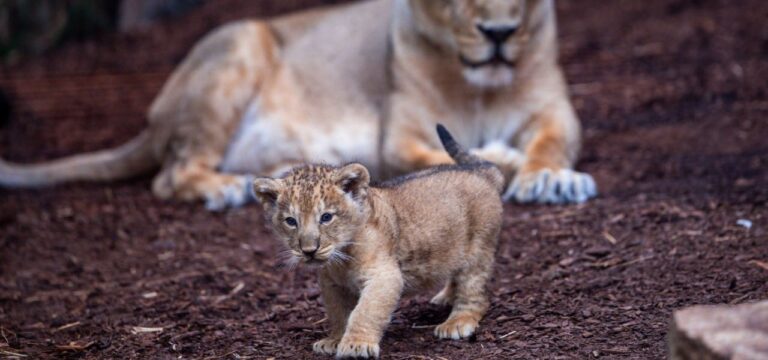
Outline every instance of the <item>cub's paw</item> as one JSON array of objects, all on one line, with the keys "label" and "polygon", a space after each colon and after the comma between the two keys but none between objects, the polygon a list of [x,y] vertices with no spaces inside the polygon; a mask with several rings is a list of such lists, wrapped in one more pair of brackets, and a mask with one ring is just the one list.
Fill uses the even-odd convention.
[{"label": "cub's paw", "polygon": [[478,326],[478,321],[474,315],[470,314],[458,314],[456,315],[452,315],[443,323],[437,326],[434,332],[437,337],[443,339],[452,339],[457,340],[470,337],[475,331]]},{"label": "cub's paw", "polygon": [[337,346],[339,343],[339,339],[330,338],[326,338],[313,343],[313,351],[320,354],[331,355],[335,354],[337,350]]},{"label": "cub's paw", "polygon": [[447,306],[453,304],[453,290],[450,285],[446,285],[443,289],[430,300],[430,303],[435,305],[442,306]]},{"label": "cub's paw", "polygon": [[336,358],[354,357],[369,358],[378,358],[380,353],[380,348],[377,342],[362,341],[344,338],[338,345],[336,349]]},{"label": "cub's paw", "polygon": [[567,169],[554,170],[550,169],[545,169],[535,172],[521,172],[515,178],[503,196],[506,201],[512,200],[523,203],[561,204],[574,203],[581,203],[597,195],[597,187],[591,175]]},{"label": "cub's paw", "polygon": [[250,176],[236,176],[229,181],[204,194],[205,208],[211,211],[220,211],[230,207],[234,208],[239,207],[247,203],[251,198],[250,185],[254,179]]}]

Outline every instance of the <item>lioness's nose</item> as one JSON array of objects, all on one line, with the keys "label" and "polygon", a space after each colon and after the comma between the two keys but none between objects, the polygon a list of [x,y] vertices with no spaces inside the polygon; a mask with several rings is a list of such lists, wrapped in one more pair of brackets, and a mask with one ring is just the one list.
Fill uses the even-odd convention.
[{"label": "lioness's nose", "polygon": [[517,32],[517,26],[502,25],[498,25],[488,26],[482,24],[478,24],[477,27],[480,32],[490,41],[499,44],[505,42],[508,38]]}]

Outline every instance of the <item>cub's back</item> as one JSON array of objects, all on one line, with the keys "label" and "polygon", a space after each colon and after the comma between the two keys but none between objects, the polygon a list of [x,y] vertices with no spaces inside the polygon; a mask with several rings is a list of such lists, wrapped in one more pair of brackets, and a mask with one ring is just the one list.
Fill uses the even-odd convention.
[{"label": "cub's back", "polygon": [[[495,246],[496,237],[487,235],[496,233],[501,226],[503,207],[497,188],[480,173],[452,168],[447,168],[397,180],[384,186],[381,190],[397,214],[399,237],[397,245],[398,256],[404,265],[404,272],[420,273],[429,268],[430,274],[424,278],[449,276],[456,264],[464,262],[466,254],[474,253],[473,248],[480,247]],[[492,239],[493,243],[487,243],[488,238]]]}]

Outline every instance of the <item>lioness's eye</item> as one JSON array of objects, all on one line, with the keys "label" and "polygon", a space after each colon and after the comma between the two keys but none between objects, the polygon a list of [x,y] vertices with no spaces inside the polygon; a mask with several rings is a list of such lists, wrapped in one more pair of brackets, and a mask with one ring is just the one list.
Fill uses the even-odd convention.
[{"label": "lioness's eye", "polygon": [[326,223],[330,222],[333,218],[333,214],[327,213],[325,213],[321,215],[320,222],[322,223]]},{"label": "lioness's eye", "polygon": [[288,217],[284,220],[287,225],[291,227],[296,227],[298,224],[295,218],[291,217]]}]

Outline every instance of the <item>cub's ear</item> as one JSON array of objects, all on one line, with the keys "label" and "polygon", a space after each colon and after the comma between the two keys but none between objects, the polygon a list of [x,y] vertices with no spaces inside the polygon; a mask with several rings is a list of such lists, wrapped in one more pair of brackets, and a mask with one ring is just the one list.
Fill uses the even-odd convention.
[{"label": "cub's ear", "polygon": [[257,200],[258,201],[265,206],[271,205],[275,203],[280,192],[283,186],[279,180],[268,178],[258,178],[254,180],[252,188],[252,193]]},{"label": "cub's ear", "polygon": [[338,185],[345,193],[349,194],[356,199],[362,198],[366,196],[370,181],[370,175],[366,167],[357,163],[352,163],[337,170],[337,172],[335,180]]}]

